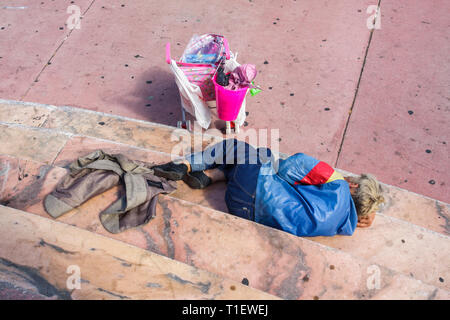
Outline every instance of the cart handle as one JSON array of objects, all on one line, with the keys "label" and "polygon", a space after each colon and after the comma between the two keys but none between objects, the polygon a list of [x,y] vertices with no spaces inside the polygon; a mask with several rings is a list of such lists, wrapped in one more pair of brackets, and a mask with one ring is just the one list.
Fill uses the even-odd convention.
[{"label": "cart handle", "polygon": [[169,64],[171,64],[171,60],[170,47],[170,42],[167,42],[166,45],[166,62]]},{"label": "cart handle", "polygon": [[227,40],[224,36],[223,38],[223,43],[225,48],[226,58],[228,60],[230,60],[230,54],[229,45]]}]

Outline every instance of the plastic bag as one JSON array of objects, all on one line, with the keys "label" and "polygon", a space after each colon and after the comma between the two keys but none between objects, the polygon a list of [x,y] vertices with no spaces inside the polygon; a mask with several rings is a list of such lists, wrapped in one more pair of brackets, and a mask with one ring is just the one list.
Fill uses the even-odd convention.
[{"label": "plastic bag", "polygon": [[224,51],[224,46],[222,38],[215,35],[209,34],[199,36],[195,34],[190,40],[182,56],[180,61],[184,63],[199,63],[214,64],[219,61]]},{"label": "plastic bag", "polygon": [[210,111],[203,99],[201,88],[197,84],[190,83],[183,71],[179,68],[173,59],[171,62],[171,69],[175,76],[175,80],[177,85],[179,89],[181,100],[182,107],[188,112],[194,116],[201,127],[206,129],[209,127],[211,120],[211,116]]}]

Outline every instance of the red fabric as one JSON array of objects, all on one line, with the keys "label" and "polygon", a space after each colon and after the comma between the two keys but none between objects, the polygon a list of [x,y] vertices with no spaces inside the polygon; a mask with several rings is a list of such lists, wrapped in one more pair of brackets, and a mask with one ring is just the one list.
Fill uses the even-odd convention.
[{"label": "red fabric", "polygon": [[331,166],[324,162],[320,161],[301,181],[297,182],[294,183],[297,184],[302,184],[315,185],[322,184],[326,183],[331,176],[334,172],[334,170]]}]

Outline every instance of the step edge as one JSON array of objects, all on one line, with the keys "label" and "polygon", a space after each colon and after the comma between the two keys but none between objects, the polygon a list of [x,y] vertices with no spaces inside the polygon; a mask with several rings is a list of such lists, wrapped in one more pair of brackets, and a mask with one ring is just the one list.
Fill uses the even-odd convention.
[{"label": "step edge", "polygon": [[[5,104],[20,105],[30,107],[39,107],[48,109],[50,111],[54,111],[60,109],[71,111],[88,113],[91,114],[96,114],[117,119],[148,125],[156,127],[159,127],[173,130],[177,129],[182,130],[187,130],[185,129],[181,129],[174,126],[167,125],[154,122],[147,121],[113,114],[109,114],[104,112],[91,110],[67,105],[63,105],[55,106],[57,105],[44,104],[32,102],[23,101],[11,100],[0,99],[0,104]],[[205,134],[203,134],[207,136],[216,137],[216,136]],[[195,131],[190,133],[195,134]]]},{"label": "step edge", "polygon": [[[136,119],[128,117],[118,115],[110,114],[103,112],[97,111],[76,107],[64,105],[58,106],[47,104],[43,104],[32,102],[19,101],[15,100],[10,100],[0,99],[0,103],[26,106],[29,107],[39,107],[46,108],[50,111],[54,111],[58,109],[62,109],[77,112],[81,112],[100,115],[111,118],[123,120],[136,123],[144,124],[152,126],[157,127],[173,130],[183,130],[188,132],[194,135],[200,135],[212,139],[224,139],[223,136],[218,136],[202,132],[193,131],[189,131],[177,127],[144,120]],[[280,152],[276,152],[283,158],[287,157],[290,155]]]},{"label": "step edge", "polygon": [[[448,203],[444,201],[429,197],[430,196],[423,195],[413,191],[406,189],[393,185],[385,183],[380,181],[380,185],[390,188],[406,192],[406,193],[414,195],[428,200],[433,201],[444,204],[445,205],[450,207],[450,203]],[[342,174],[344,175],[353,176],[357,176],[359,175],[342,169],[337,168],[333,168]]]},{"label": "step edge", "polygon": [[[38,127],[30,126],[22,124],[0,121],[0,126],[4,126],[12,128],[20,128],[33,131],[37,131],[60,134],[68,138],[72,138],[76,137],[83,138],[89,138],[94,139],[108,143],[110,143],[128,147],[143,151],[150,151],[158,154],[169,155],[171,154],[165,152],[154,149],[145,148],[128,144],[121,142],[98,137],[80,134],[76,134],[52,128]],[[30,160],[36,162],[40,161]],[[6,155],[8,154],[3,154]],[[13,157],[15,156],[10,156]]]}]

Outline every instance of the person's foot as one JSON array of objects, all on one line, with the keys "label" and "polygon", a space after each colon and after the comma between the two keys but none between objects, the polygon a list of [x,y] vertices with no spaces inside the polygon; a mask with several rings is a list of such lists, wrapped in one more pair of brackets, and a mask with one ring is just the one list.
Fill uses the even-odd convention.
[{"label": "person's foot", "polygon": [[202,171],[198,171],[194,172],[189,172],[183,177],[183,181],[191,187],[191,188],[196,189],[202,189],[206,187],[212,183],[212,180]]},{"label": "person's foot", "polygon": [[182,180],[184,176],[188,173],[188,167],[187,165],[183,163],[177,164],[173,162],[170,162],[165,164],[159,165],[152,167],[156,176],[163,177],[167,179],[176,181],[181,180]]}]

